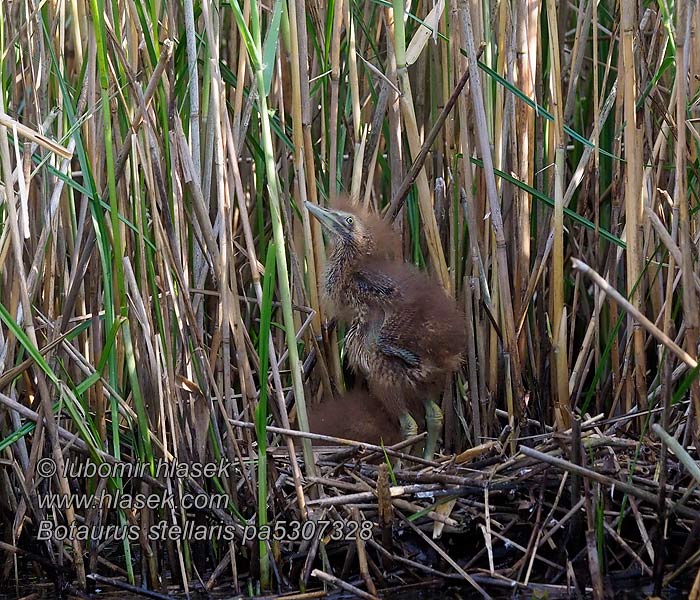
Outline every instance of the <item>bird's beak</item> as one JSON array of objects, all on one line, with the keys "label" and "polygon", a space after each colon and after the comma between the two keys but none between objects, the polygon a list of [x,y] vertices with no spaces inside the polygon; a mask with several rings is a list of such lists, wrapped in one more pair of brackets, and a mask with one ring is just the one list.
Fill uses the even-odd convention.
[{"label": "bird's beak", "polygon": [[323,208],[308,201],[305,201],[305,206],[309,211],[321,224],[326,229],[331,232],[335,232],[339,229],[343,229],[341,221],[338,215],[333,211]]}]

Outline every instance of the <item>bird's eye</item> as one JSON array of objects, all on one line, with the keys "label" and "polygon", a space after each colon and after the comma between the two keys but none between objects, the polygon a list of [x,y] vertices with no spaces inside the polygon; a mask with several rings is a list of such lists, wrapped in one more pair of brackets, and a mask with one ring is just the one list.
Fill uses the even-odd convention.
[{"label": "bird's eye", "polygon": [[352,225],[354,221],[352,217],[350,216],[348,216],[345,220],[346,224],[348,225]]}]

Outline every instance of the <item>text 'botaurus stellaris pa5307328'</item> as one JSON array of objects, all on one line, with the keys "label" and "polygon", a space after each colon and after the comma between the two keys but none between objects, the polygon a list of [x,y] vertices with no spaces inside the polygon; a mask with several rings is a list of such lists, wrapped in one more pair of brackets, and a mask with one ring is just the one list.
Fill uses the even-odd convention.
[{"label": "text 'botaurus stellaris pa5307328'", "polygon": [[371,394],[381,402],[389,414],[398,415],[402,433],[407,438],[417,433],[417,424],[412,415],[423,404],[427,433],[424,456],[431,459],[435,451],[443,420],[442,412],[434,399],[441,392],[446,376],[459,369],[465,344],[465,319],[455,302],[438,282],[412,265],[391,257],[391,248],[398,248],[397,237],[379,217],[357,206],[350,205],[327,209],[306,202],[307,209],[316,217],[328,234],[331,247],[325,272],[324,291],[332,313],[351,324],[345,339],[346,354],[351,367],[366,378]]}]

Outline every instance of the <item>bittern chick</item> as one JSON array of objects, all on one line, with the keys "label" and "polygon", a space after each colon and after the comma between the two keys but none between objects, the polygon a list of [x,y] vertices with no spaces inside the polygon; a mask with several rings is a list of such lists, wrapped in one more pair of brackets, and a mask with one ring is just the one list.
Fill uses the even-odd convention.
[{"label": "bittern chick", "polygon": [[402,434],[407,438],[417,434],[417,424],[411,414],[423,403],[427,433],[424,456],[432,459],[442,426],[443,414],[433,398],[440,392],[447,376],[459,368],[465,343],[465,321],[454,300],[447,295],[439,283],[412,265],[390,258],[390,250],[396,242],[378,217],[358,207],[345,206],[333,209],[325,209],[307,202],[306,206],[328,233],[332,247],[328,256],[324,287],[324,292],[335,314],[351,323],[346,338],[346,353],[350,366],[365,377],[373,396],[382,402],[389,413],[399,416]]},{"label": "bittern chick", "polygon": [[[338,393],[330,398],[326,397],[319,403],[308,407],[310,432],[377,445],[392,445],[401,441],[401,432],[398,426],[380,403],[365,389],[358,388],[342,393]],[[314,442],[315,445],[325,445],[321,442]]]}]

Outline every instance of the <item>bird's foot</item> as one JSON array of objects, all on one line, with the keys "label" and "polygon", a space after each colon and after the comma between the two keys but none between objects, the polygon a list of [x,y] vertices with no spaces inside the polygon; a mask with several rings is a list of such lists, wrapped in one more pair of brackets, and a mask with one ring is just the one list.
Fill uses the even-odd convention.
[{"label": "bird's foot", "polygon": [[425,409],[427,436],[425,444],[423,459],[432,460],[434,456],[438,441],[442,428],[444,420],[443,413],[439,406],[433,400],[428,400],[425,404]]}]

